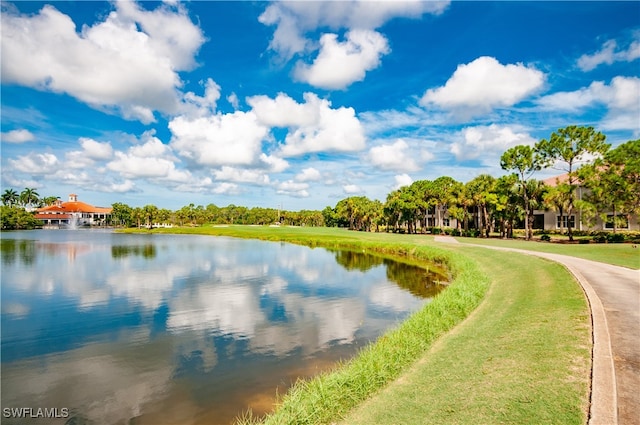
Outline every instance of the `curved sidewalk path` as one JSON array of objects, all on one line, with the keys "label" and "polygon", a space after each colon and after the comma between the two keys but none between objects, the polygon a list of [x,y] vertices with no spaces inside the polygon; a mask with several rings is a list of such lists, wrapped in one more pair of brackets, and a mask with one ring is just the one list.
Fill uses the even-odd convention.
[{"label": "curved sidewalk path", "polygon": [[[516,252],[541,257],[563,264],[578,280],[587,296],[591,311],[593,339],[591,397],[589,425],[625,425],[640,424],[640,271],[564,255],[464,243],[477,247]],[[441,242],[459,243],[454,238],[438,236],[435,240]]]}]

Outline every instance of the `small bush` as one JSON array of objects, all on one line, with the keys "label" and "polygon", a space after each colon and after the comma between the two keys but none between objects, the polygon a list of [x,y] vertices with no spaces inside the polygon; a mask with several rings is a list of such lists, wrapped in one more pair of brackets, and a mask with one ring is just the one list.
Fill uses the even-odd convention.
[{"label": "small bush", "polygon": [[472,237],[476,238],[480,235],[480,231],[476,229],[471,229],[463,232],[463,236],[468,237]]},{"label": "small bush", "polygon": [[438,235],[442,232],[440,228],[435,227],[431,229],[431,233],[434,235]]},{"label": "small bush", "polygon": [[541,242],[542,241],[549,242],[551,241],[551,236],[548,234],[542,234],[540,237]]},{"label": "small bush", "polygon": [[620,243],[624,242],[625,238],[624,234],[618,233],[609,233],[606,237],[607,242],[610,243]]},{"label": "small bush", "polygon": [[608,240],[607,239],[606,235],[602,234],[597,234],[593,236],[593,238],[594,242],[599,243],[604,243]]},{"label": "small bush", "polygon": [[450,236],[461,236],[461,231],[457,229],[453,229],[450,234],[452,235]]},{"label": "small bush", "polygon": [[591,242],[587,239],[581,239],[577,242],[580,244],[588,244]]}]

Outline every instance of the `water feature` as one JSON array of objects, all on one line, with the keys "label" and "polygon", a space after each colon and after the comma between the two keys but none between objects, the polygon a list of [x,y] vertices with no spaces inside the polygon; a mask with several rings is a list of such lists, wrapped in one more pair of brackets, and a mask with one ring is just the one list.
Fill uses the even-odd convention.
[{"label": "water feature", "polygon": [[69,230],[77,230],[80,222],[79,213],[71,213],[67,223],[68,224],[64,227]]},{"label": "water feature", "polygon": [[[259,413],[270,410],[277,390],[281,393],[299,377],[311,376],[343,360],[424,305],[440,288],[432,282],[446,279],[435,264],[428,270],[361,253],[309,248],[290,244],[195,236],[163,235],[122,235],[103,230],[39,231],[2,233],[2,315],[2,408],[56,408],[67,416],[45,420],[49,424],[82,423],[105,424],[226,424],[248,407]],[[3,425],[24,422],[4,417]]]}]

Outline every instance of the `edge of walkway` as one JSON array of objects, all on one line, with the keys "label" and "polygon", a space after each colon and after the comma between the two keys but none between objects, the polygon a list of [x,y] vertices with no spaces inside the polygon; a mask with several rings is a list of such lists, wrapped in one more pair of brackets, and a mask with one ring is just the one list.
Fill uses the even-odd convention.
[{"label": "edge of walkway", "polygon": [[[578,269],[562,261],[561,255],[510,248],[470,244],[463,244],[476,247],[515,252],[545,258],[563,265],[577,280],[586,296],[591,315],[592,331],[592,354],[589,416],[588,425],[618,425],[616,380],[610,335],[604,307],[600,299],[591,285]],[[451,236],[435,236],[433,240],[437,242],[452,243],[460,243]]]}]

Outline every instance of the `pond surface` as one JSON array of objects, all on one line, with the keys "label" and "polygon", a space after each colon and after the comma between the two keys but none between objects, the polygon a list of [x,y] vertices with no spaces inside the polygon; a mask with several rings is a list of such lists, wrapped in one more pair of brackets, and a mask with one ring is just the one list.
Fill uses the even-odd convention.
[{"label": "pond surface", "polygon": [[1,316],[1,345],[2,423],[25,423],[5,416],[5,408],[32,408],[29,415],[38,415],[37,408],[56,409],[58,418],[42,419],[46,424],[227,424],[249,407],[258,415],[270,410],[277,390],[282,394],[298,377],[312,376],[331,367],[337,360],[350,358],[361,348],[423,306],[442,287],[434,282],[448,279],[439,266],[431,265],[428,270],[362,253],[316,249],[290,244],[205,236],[177,235],[130,235],[94,230],[38,230],[2,233]]}]

